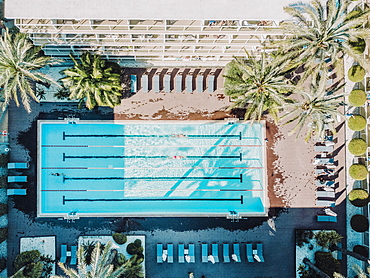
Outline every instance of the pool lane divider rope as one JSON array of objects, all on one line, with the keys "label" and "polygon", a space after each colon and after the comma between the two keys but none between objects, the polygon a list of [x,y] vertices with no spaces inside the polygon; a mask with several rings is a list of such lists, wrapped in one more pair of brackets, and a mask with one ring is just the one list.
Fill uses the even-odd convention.
[{"label": "pool lane divider rope", "polygon": [[137,155],[133,156],[117,155],[94,155],[88,156],[90,155],[73,156],[67,155],[63,153],[62,161],[64,161],[67,159],[95,159],[93,158],[102,159],[118,159],[147,158],[151,158],[172,159],[195,159],[212,158],[221,159],[228,158],[226,159],[234,158],[238,159],[242,162],[242,153],[239,154],[239,156],[233,155],[235,156],[214,156],[210,155],[188,156],[153,156]]},{"label": "pool lane divider rope", "polygon": [[64,195],[63,198],[63,204],[64,206],[66,202],[109,202],[130,201],[180,201],[235,201],[239,202],[243,205],[243,195],[241,195],[240,198],[188,198],[167,198],[139,199],[76,199],[67,199]]},{"label": "pool lane divider rope", "polygon": [[67,137],[78,138],[93,138],[97,137],[114,138],[156,138],[154,137],[161,138],[236,138],[240,140],[242,140],[242,132],[239,132],[239,134],[234,134],[212,135],[190,135],[178,136],[171,134],[173,135],[151,135],[129,134],[67,134],[63,130],[63,139],[64,141]]},{"label": "pool lane divider rope", "polygon": [[71,177],[63,176],[63,182],[67,181],[68,180],[177,180],[229,180],[239,180],[241,184],[243,181],[243,176],[241,173],[239,177],[191,177],[187,176],[177,177]]}]

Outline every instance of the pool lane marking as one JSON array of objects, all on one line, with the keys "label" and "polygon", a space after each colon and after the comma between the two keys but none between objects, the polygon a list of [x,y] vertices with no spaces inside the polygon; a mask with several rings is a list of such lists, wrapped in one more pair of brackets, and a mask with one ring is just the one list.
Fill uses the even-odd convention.
[{"label": "pool lane marking", "polygon": [[104,202],[131,201],[235,201],[239,202],[243,205],[243,195],[241,195],[240,198],[219,198],[221,199],[213,198],[162,198],[132,199],[81,199],[68,199],[63,196],[63,204],[64,206],[66,202],[95,202],[99,201]]},{"label": "pool lane marking", "polygon": [[169,159],[173,159],[178,157],[180,159],[193,159],[212,158],[221,159],[228,158],[228,159],[233,158],[240,159],[238,160],[242,161],[242,153],[241,153],[237,156],[238,155],[222,156],[223,155],[217,156],[208,155],[190,156],[158,156],[153,156],[147,155],[149,156],[141,155],[126,156],[124,155],[82,155],[78,156],[74,155],[67,155],[63,152],[62,161],[64,161],[67,159],[95,159],[93,158],[102,159],[123,159],[136,158],[134,159],[141,158],[154,158]]},{"label": "pool lane marking", "polygon": [[[154,137],[161,138],[236,138],[240,140],[242,140],[242,132],[239,132],[239,134],[235,134],[209,135],[186,135],[183,137],[176,137],[176,135],[151,135],[129,134],[66,134],[66,132],[63,132],[63,140],[64,140],[68,137],[77,138],[75,137],[88,138],[102,137],[109,138],[156,138]],[[251,137],[245,137],[248,138],[253,138]]]},{"label": "pool lane marking", "polygon": [[67,181],[68,180],[177,180],[175,181],[184,180],[239,180],[241,184],[243,181],[243,176],[241,173],[239,177],[191,177],[187,176],[175,177],[71,177],[63,176],[63,182]]}]

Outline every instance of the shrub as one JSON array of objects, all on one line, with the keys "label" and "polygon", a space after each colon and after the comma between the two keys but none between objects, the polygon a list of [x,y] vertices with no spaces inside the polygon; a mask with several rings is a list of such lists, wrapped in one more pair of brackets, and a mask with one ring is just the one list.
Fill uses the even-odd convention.
[{"label": "shrub", "polygon": [[366,232],[369,228],[369,222],[367,218],[363,215],[355,215],[351,218],[350,222],[352,229],[358,232]]},{"label": "shrub", "polygon": [[120,245],[125,244],[127,241],[127,236],[125,234],[119,233],[114,233],[112,236],[115,242]]},{"label": "shrub", "polygon": [[360,54],[364,52],[366,47],[366,43],[364,39],[360,38],[359,37],[357,41],[349,41],[349,44],[356,53]]},{"label": "shrub", "polygon": [[0,203],[0,216],[2,216],[8,213],[7,206],[7,204],[4,204]]},{"label": "shrub", "polygon": [[335,231],[333,230],[331,231],[320,231],[315,234],[315,238],[318,245],[324,247],[329,247],[332,245],[334,245],[341,241],[341,240],[343,237]]},{"label": "shrub", "polygon": [[354,138],[349,142],[348,147],[348,149],[351,154],[358,156],[360,156],[366,153],[367,147],[367,142],[364,140],[360,138]]},{"label": "shrub", "polygon": [[311,230],[296,230],[296,245],[300,247],[301,247],[305,244],[303,243],[309,243],[309,240],[313,238],[314,234]]},{"label": "shrub", "polygon": [[138,253],[138,247],[133,243],[129,243],[127,246],[126,250],[128,254],[133,255],[134,255]]},{"label": "shrub", "polygon": [[315,265],[321,270],[327,274],[331,277],[333,277],[333,273],[335,272],[339,273],[340,271],[340,263],[334,258],[330,252],[322,252],[318,251],[320,252],[315,252]]},{"label": "shrub", "polygon": [[358,207],[362,207],[367,205],[369,201],[369,195],[367,191],[363,189],[359,188],[358,188],[351,190],[351,191],[348,196],[349,201],[355,206]]},{"label": "shrub", "polygon": [[365,103],[367,99],[367,96],[364,90],[356,89],[358,90],[352,90],[350,94],[349,95],[348,100],[350,105],[357,107],[363,106]]},{"label": "shrub", "polygon": [[22,268],[22,267],[35,262],[39,260],[41,254],[40,253],[38,250],[33,250],[29,251],[26,251],[21,253],[16,256],[14,263],[14,270],[15,272]]},{"label": "shrub", "polygon": [[359,245],[355,245],[353,249],[353,253],[354,252],[363,256],[367,258],[369,257],[369,249],[365,246]]},{"label": "shrub", "polygon": [[134,243],[137,247],[141,247],[142,245],[142,241],[140,239],[136,239],[134,242]]},{"label": "shrub", "polygon": [[348,126],[351,130],[355,131],[359,131],[363,130],[366,126],[366,120],[363,116],[359,115],[352,115],[348,120]]},{"label": "shrub", "polygon": [[348,78],[353,82],[359,82],[363,80],[365,75],[365,71],[363,67],[359,65],[355,65],[351,67],[348,72]]},{"label": "shrub", "polygon": [[367,170],[366,166],[359,164],[354,164],[349,167],[349,174],[351,177],[352,178],[356,180],[364,180],[366,179],[368,174],[368,170]]}]

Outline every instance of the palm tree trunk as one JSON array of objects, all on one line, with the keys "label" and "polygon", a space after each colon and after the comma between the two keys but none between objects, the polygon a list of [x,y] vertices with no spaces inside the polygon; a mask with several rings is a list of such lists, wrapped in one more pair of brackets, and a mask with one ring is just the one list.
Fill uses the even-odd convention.
[{"label": "palm tree trunk", "polygon": [[307,265],[317,273],[320,277],[325,278],[330,278],[330,276],[326,274],[326,273],[322,271],[313,264],[309,259],[305,258],[303,259],[303,263],[305,263]]},{"label": "palm tree trunk", "polygon": [[104,267],[109,265],[114,263],[113,262],[113,261],[118,252],[116,249],[112,249],[110,252],[110,254],[107,260],[105,265],[104,266]]},{"label": "palm tree trunk", "polygon": [[359,260],[363,261],[368,264],[370,264],[370,260],[367,258],[359,254],[354,252],[335,245],[333,245],[329,248],[333,251],[334,250],[336,250],[343,253],[344,254],[351,256]]}]

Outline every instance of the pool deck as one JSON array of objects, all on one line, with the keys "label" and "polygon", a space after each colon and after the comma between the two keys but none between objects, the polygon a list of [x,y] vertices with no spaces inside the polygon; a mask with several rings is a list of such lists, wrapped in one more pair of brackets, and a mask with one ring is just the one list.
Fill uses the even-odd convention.
[{"label": "pool deck", "polygon": [[[11,263],[19,252],[19,237],[56,235],[57,257],[60,257],[60,243],[75,244],[79,235],[108,235],[115,231],[146,235],[146,268],[147,278],[169,278],[188,277],[188,272],[194,272],[195,276],[241,278],[248,272],[248,277],[294,277],[295,273],[294,229],[335,229],[345,237],[344,170],[341,164],[337,165],[339,187],[337,191],[338,198],[337,205],[333,210],[338,214],[338,223],[318,223],[314,217],[322,209],[315,207],[314,168],[312,161],[315,156],[313,143],[304,143],[303,138],[285,137],[288,127],[278,128],[271,122],[267,123],[267,153],[270,206],[269,217],[243,219],[238,222],[232,222],[224,218],[104,218],[100,219],[92,218],[79,219],[74,223],[49,218],[41,219],[35,218],[36,212],[36,119],[62,119],[70,115],[89,120],[96,119],[102,120],[127,119],[145,120],[150,119],[176,120],[219,119],[234,116],[220,110],[228,104],[228,100],[217,91],[213,94],[185,94],[179,95],[167,94],[137,94],[122,101],[122,105],[114,109],[102,108],[91,111],[76,109],[77,104],[53,103],[32,104],[33,112],[29,114],[11,104],[9,112],[9,127],[11,155],[10,161],[30,161],[30,169],[22,172],[29,176],[29,182],[24,186],[28,188],[28,195],[12,197],[9,204],[9,248],[8,268],[11,274]],[[262,242],[264,246],[265,263],[246,264],[245,259],[245,249],[241,248],[242,263],[219,264],[201,264],[200,259],[200,246],[201,242],[212,243],[231,243]],[[196,243],[196,264],[178,264],[176,258],[173,264],[156,264],[155,243],[175,243]],[[335,161],[344,162],[344,127],[341,126],[337,135],[338,141],[335,146]],[[346,261],[345,256],[341,266],[345,269]],[[285,256],[281,257],[282,249]]]}]

